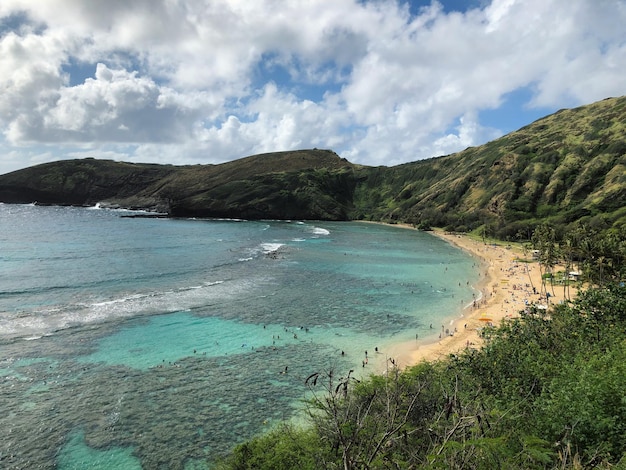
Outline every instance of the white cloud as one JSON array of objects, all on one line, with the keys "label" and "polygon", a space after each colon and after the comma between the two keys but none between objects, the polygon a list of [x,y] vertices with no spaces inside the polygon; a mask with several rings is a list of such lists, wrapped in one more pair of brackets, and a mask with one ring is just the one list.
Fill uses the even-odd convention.
[{"label": "white cloud", "polygon": [[0,122],[10,122],[24,112],[36,112],[39,101],[45,101],[48,96],[65,85],[66,79],[61,72],[60,64],[65,58],[61,39],[56,34],[46,38],[33,34],[22,36],[10,32],[0,39]]},{"label": "white cloud", "polygon": [[522,87],[535,91],[527,106],[555,109],[626,94],[626,4],[621,0],[496,0],[472,3],[475,7],[464,12],[446,12],[445,0],[410,11],[405,3],[391,0],[247,1],[221,0],[152,0],[93,2],[82,0],[3,0],[0,4],[0,124],[8,157],[0,157],[0,171],[30,165],[34,154],[52,159],[80,155],[113,155],[129,160],[179,163],[224,161],[253,153],[306,147],[333,148],[351,161],[367,164],[394,164],[450,152],[481,143],[502,133],[480,122],[480,111],[499,108],[507,95]]},{"label": "white cloud", "polygon": [[315,103],[309,100],[300,100],[292,94],[280,92],[274,83],[270,83],[246,106],[246,115],[242,115],[242,119],[233,115],[228,116],[223,122],[210,128],[198,127],[195,140],[201,148],[207,149],[204,159],[208,153],[220,160],[257,153],[287,150],[298,148],[327,148],[329,142],[340,145],[344,141],[339,131],[343,124],[348,124],[347,114],[331,102]]},{"label": "white cloud", "polygon": [[112,70],[102,64],[97,64],[95,79],[88,79],[82,84],[71,87],[61,87],[56,92],[47,94],[37,102],[36,119],[17,119],[8,127],[7,136],[8,142],[33,141],[58,142],[174,142],[191,135],[191,126],[197,115],[199,103],[191,106],[174,91],[165,87],[160,87],[152,80],[124,70]]}]

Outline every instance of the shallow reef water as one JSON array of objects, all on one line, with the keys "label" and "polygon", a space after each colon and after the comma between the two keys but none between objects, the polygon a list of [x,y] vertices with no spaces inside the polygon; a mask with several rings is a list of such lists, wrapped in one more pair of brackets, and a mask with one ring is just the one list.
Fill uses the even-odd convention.
[{"label": "shallow reef water", "polygon": [[[474,259],[429,234],[376,224],[269,221],[186,220],[120,217],[119,212],[96,209],[0,205],[1,234],[0,301],[0,469],[179,469],[208,468],[214,459],[227,453],[233,446],[286,420],[299,420],[307,390],[304,379],[315,372],[366,374],[386,368],[388,346],[437,333],[439,325],[454,319],[475,294],[472,285],[479,269]],[[365,351],[371,351],[367,365],[363,361]]]},{"label": "shallow reef water", "polygon": [[203,462],[225,453],[234,445],[292,416],[305,394],[304,380],[313,371],[330,367],[345,368],[349,366],[348,360],[339,356],[327,346],[301,342],[277,347],[262,347],[243,353],[219,357],[196,354],[171,362],[167,361],[144,370],[124,366],[82,362],[67,358],[31,361],[25,360],[3,361],[0,405],[5,412],[0,418],[0,425],[4,430],[1,461],[4,468],[54,468],[79,468],[81,456],[92,463],[107,462],[108,468],[124,468],[138,461],[145,468],[181,468],[193,461]]}]

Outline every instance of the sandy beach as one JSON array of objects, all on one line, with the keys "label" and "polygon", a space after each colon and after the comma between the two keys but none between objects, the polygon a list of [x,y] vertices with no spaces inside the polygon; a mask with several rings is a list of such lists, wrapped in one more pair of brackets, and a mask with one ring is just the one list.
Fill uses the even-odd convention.
[{"label": "sandy beach", "polygon": [[[437,326],[441,338],[433,340],[412,341],[395,345],[387,356],[394,358],[397,366],[403,368],[424,361],[433,361],[468,348],[479,348],[482,343],[480,332],[482,328],[498,325],[503,319],[515,317],[529,304],[547,305],[545,297],[540,296],[541,288],[541,274],[538,262],[520,262],[519,259],[528,259],[531,255],[504,244],[487,244],[464,235],[445,233],[440,230],[432,233],[478,258],[482,262],[481,279],[476,289],[480,291],[473,305],[465,308],[457,320],[451,324]],[[555,287],[553,296],[550,289],[549,305],[564,301],[563,289]]]}]

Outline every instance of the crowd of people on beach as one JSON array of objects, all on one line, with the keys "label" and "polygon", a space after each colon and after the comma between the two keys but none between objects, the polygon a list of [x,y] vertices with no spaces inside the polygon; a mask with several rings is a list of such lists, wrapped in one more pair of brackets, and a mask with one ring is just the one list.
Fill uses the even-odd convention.
[{"label": "crowd of people on beach", "polygon": [[482,264],[486,269],[479,274],[479,281],[471,301],[461,300],[462,313],[459,318],[448,326],[443,325],[435,342],[422,342],[412,347],[405,345],[397,350],[403,366],[414,364],[422,360],[432,360],[452,354],[465,348],[471,348],[481,343],[483,329],[497,326],[503,319],[516,317],[521,311],[528,310],[533,307],[541,309],[547,308],[549,302],[560,302],[563,296],[546,293],[542,286],[541,271],[534,260],[520,260],[520,253],[509,246],[485,243],[462,235],[445,233],[435,233],[439,236],[482,259]]}]

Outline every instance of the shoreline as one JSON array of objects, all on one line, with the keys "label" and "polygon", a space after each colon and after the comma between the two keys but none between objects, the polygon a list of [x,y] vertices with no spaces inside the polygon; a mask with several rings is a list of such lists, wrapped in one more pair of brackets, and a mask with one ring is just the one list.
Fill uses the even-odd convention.
[{"label": "shoreline", "polygon": [[[481,265],[480,278],[476,288],[481,294],[475,298],[474,303],[463,307],[459,315],[449,326],[450,334],[443,333],[439,339],[426,338],[418,341],[408,341],[394,344],[387,352],[388,357],[393,358],[397,367],[403,369],[425,361],[429,362],[438,360],[470,348],[479,349],[484,344],[480,333],[483,328],[491,326],[497,327],[504,319],[519,317],[519,312],[529,305],[533,304],[546,305],[546,299],[540,295],[541,287],[541,272],[537,261],[517,261],[524,258],[524,254],[518,248],[475,240],[465,235],[434,231],[429,233],[453,245],[478,259]],[[562,302],[565,298],[562,289],[555,289],[550,295],[550,304]],[[409,225],[397,224],[397,226],[412,229]]]}]

